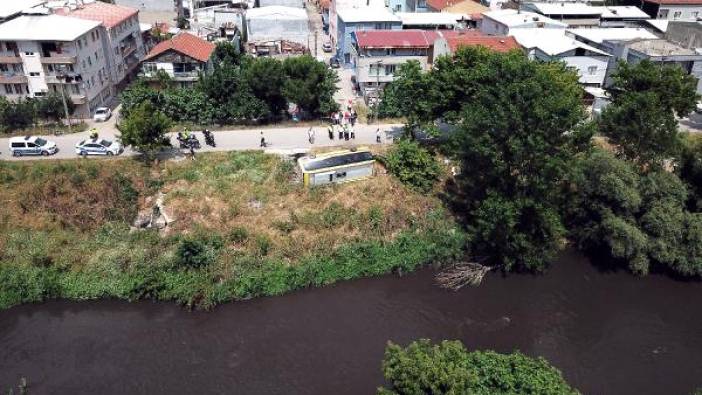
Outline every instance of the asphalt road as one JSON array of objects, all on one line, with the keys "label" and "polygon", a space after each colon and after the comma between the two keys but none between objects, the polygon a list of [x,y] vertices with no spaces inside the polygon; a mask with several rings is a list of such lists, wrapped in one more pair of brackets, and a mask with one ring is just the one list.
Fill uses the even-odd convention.
[{"label": "asphalt road", "polygon": [[[215,139],[216,147],[206,146],[202,133],[194,132],[203,147],[195,152],[229,151],[240,150],[260,150],[261,131],[268,145],[264,150],[271,153],[297,151],[304,151],[314,147],[337,146],[352,146],[376,144],[376,130],[380,128],[382,136],[382,144],[392,143],[394,137],[401,133],[402,125],[396,124],[364,125],[357,124],[355,128],[356,139],[347,141],[339,141],[336,135],[332,141],[328,137],[326,127],[313,127],[315,134],[314,144],[310,144],[308,136],[309,127],[296,127],[219,131],[213,132]],[[89,137],[89,131],[58,136],[47,135],[42,137],[56,143],[59,150],[55,155],[45,157],[39,156],[33,156],[13,157],[9,149],[9,138],[0,138],[0,160],[70,159],[79,157],[75,152],[75,144]],[[98,124],[99,137],[111,140],[117,139],[116,133],[109,123]],[[137,155],[132,149],[127,148],[122,156]],[[178,146],[175,134],[171,134],[171,142],[174,148]],[[170,153],[178,154],[179,150],[175,150]],[[186,154],[186,149],[181,151]]]}]

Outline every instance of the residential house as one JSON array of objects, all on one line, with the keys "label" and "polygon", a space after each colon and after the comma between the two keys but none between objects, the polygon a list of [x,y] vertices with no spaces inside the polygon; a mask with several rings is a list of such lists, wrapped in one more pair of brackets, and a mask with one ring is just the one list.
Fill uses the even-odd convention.
[{"label": "residential house", "polygon": [[283,40],[298,44],[308,49],[313,38],[310,34],[309,25],[309,19],[306,10],[302,8],[277,6],[267,6],[269,7],[254,8],[247,11],[245,16],[247,37],[247,41],[251,44],[270,42],[279,42]]},{"label": "residential house", "polygon": [[602,87],[606,77],[610,55],[608,53],[576,40],[572,37],[566,36],[565,31],[554,29],[548,30],[526,29],[518,29],[513,32],[514,38],[526,51],[529,58],[548,62],[553,61],[562,61],[569,67],[577,71],[580,83],[584,86],[595,87]]},{"label": "residential house", "polygon": [[163,72],[181,87],[188,87],[194,85],[198,80],[200,74],[211,72],[213,67],[212,60],[212,55],[215,49],[215,45],[189,33],[181,33],[171,38],[159,43],[147,55],[142,65],[142,75],[146,80],[158,81]]},{"label": "residential house", "polygon": [[338,22],[338,31],[336,41],[336,57],[345,65],[350,66],[353,47],[353,41],[352,34],[358,31],[375,30],[398,30],[402,29],[402,23],[399,17],[384,8],[370,7],[363,7],[359,8],[350,8],[337,10]]},{"label": "residential house", "polygon": [[488,35],[500,35],[504,36],[509,35],[516,29],[565,29],[568,25],[536,13],[509,9],[484,12],[481,27],[481,32]]},{"label": "residential house", "polygon": [[642,9],[654,19],[673,20],[683,20],[694,21],[701,17],[702,17],[702,0],[643,0],[642,3],[643,4]]},{"label": "residential house", "polygon": [[649,19],[649,15],[639,8],[634,6],[606,6],[602,8],[602,13],[600,23],[600,27],[644,27]]},{"label": "residential house", "polygon": [[[376,8],[384,8],[387,6],[392,9],[393,5],[389,2],[394,1],[392,0],[388,0],[388,4],[386,6],[386,0],[330,0],[328,15],[328,32],[331,43],[336,46],[338,37],[338,16],[337,11],[342,9],[353,8],[371,7]],[[394,0],[395,1],[414,1],[412,0]]]},{"label": "residential house", "polygon": [[360,91],[366,99],[378,96],[378,92],[382,90],[388,83],[394,81],[394,74],[401,65],[412,60],[417,61],[423,70],[429,70],[437,57],[454,53],[459,46],[481,45],[497,51],[504,52],[519,48],[517,42],[511,37],[486,36],[476,31],[409,30],[370,30],[368,31],[358,31],[353,34],[354,41],[352,62],[355,69],[354,75]]},{"label": "residential house", "polygon": [[98,1],[88,4],[82,5],[68,12],[66,16],[87,20],[101,22],[107,31],[107,39],[109,54],[107,58],[110,71],[110,77],[115,88],[118,89],[124,86],[138,70],[138,66],[146,54],[146,49],[142,37],[138,16],[138,9]]},{"label": "residential house", "polygon": [[95,109],[108,103],[112,96],[112,88],[108,57],[110,55],[106,28],[100,22],[57,15],[23,15],[0,24],[0,94],[10,100],[25,98],[43,97],[52,92],[63,94],[76,105],[75,116],[89,118]]},{"label": "residential house", "polygon": [[46,2],[46,0],[5,0],[0,2],[0,23],[7,21],[22,14],[23,11],[39,6]]}]

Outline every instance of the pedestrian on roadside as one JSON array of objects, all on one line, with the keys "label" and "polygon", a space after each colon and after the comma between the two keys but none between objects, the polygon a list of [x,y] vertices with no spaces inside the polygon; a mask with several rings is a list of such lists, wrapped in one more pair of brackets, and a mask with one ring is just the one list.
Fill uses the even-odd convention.
[{"label": "pedestrian on roadside", "polygon": [[191,157],[191,160],[195,161],[195,157],[194,144],[190,143],[192,144],[189,144],[189,148]]},{"label": "pedestrian on roadside", "polygon": [[352,123],[350,127],[350,138],[354,140],[355,140],[355,129],[353,123]]},{"label": "pedestrian on roadside", "polygon": [[308,131],[308,139],[310,144],[314,144],[315,136],[315,132],[311,126]]},{"label": "pedestrian on roadside", "polygon": [[98,138],[98,133],[97,129],[93,127],[90,131],[90,139],[94,140]]},{"label": "pedestrian on roadside", "polygon": [[349,125],[347,124],[345,125],[344,126],[344,140],[348,141],[350,137],[349,129]]},{"label": "pedestrian on roadside", "polygon": [[341,126],[337,126],[338,132],[338,139],[341,140],[343,139],[343,127]]},{"label": "pedestrian on roadside", "polygon": [[379,128],[376,131],[376,143],[380,144],[381,142],[381,132]]},{"label": "pedestrian on roadside", "polygon": [[352,126],[356,126],[355,125],[357,119],[357,115],[356,111],[352,109],[350,115],[350,121]]},{"label": "pedestrian on roadside", "polygon": [[330,140],[334,140],[334,125],[332,124],[330,124],[327,129],[328,131],[328,135]]},{"label": "pedestrian on roadside", "polygon": [[265,148],[267,144],[266,143],[265,138],[263,134],[263,131],[261,131],[260,134],[260,146],[261,148]]}]

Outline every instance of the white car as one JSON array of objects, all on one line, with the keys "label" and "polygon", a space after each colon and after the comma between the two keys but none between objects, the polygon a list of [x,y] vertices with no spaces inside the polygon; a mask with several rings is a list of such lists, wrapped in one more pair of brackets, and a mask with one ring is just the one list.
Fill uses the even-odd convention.
[{"label": "white car", "polygon": [[22,137],[14,137],[9,140],[9,148],[13,155],[13,156],[34,155],[39,155],[46,156],[54,154],[59,150],[54,142],[35,136],[24,136]]},{"label": "white car", "polygon": [[77,154],[82,156],[93,155],[104,155],[109,156],[118,155],[123,152],[123,146],[119,143],[104,139],[92,139],[88,140],[85,140],[78,143],[75,148]]},{"label": "white car", "polygon": [[696,103],[696,107],[695,111],[698,113],[702,113],[702,101],[700,101]]},{"label": "white car", "polygon": [[105,107],[101,107],[96,110],[94,114],[93,119],[95,122],[105,122],[110,118],[112,114],[110,108]]}]

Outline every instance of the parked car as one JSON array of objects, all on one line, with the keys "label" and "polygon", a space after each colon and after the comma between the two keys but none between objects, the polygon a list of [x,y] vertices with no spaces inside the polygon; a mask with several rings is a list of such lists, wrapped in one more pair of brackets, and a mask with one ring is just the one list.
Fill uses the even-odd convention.
[{"label": "parked car", "polygon": [[338,58],[334,57],[332,57],[329,62],[330,62],[330,67],[333,68],[339,68],[340,66],[340,64]]},{"label": "parked car", "polygon": [[105,122],[110,118],[112,114],[110,108],[105,107],[101,107],[96,110],[94,114],[93,119],[95,122]]},{"label": "parked car", "polygon": [[14,137],[9,140],[9,148],[13,155],[13,156],[34,155],[41,155],[46,156],[55,154],[58,150],[58,149],[55,143],[36,136],[26,136],[22,137]]},{"label": "parked car", "polygon": [[333,48],[331,42],[329,41],[325,41],[323,44],[322,48],[324,52],[332,52]]},{"label": "parked car", "polygon": [[76,146],[76,154],[83,156],[92,155],[108,155],[106,156],[118,155],[123,152],[123,147],[119,143],[104,139],[90,139],[79,142]]},{"label": "parked car", "polygon": [[694,110],[698,113],[702,113],[702,101],[698,101],[696,104],[696,109]]}]

